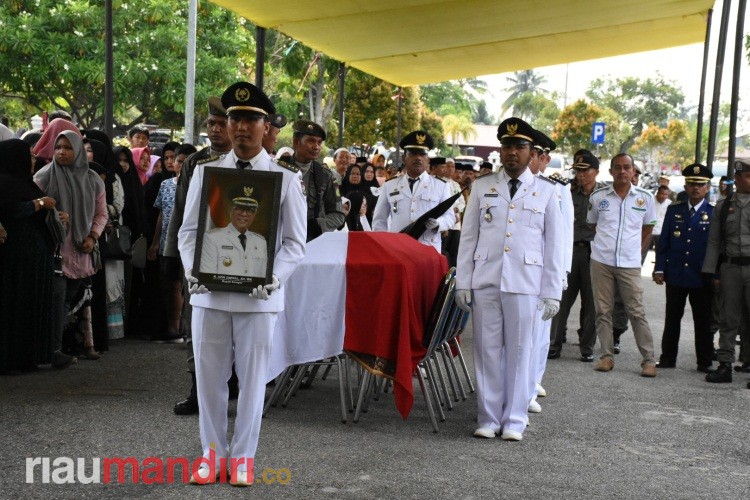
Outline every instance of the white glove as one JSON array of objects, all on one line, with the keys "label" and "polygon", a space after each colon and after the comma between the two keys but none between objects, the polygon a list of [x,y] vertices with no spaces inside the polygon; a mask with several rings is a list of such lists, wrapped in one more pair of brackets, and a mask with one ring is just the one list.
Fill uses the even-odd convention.
[{"label": "white glove", "polygon": [[185,272],[185,277],[189,285],[189,294],[200,294],[209,293],[209,290],[203,285],[199,285],[198,279],[191,275],[192,269],[186,269]]},{"label": "white glove", "polygon": [[439,227],[439,222],[437,219],[431,218],[425,222],[425,227],[428,229],[437,230]]},{"label": "white glove", "polygon": [[272,274],[272,283],[265,286],[261,285],[254,289],[250,295],[253,298],[261,300],[267,300],[272,292],[280,287],[280,284],[277,276]]},{"label": "white glove", "polygon": [[542,317],[542,321],[546,321],[549,320],[555,316],[559,310],[559,305],[560,301],[555,299],[542,298],[538,305],[538,310],[543,311]]},{"label": "white glove", "polygon": [[471,312],[471,294],[470,290],[463,289],[456,290],[454,299],[459,308],[467,312]]},{"label": "white glove", "polygon": [[568,281],[567,272],[564,278],[563,276],[562,287],[562,289],[565,290],[569,289],[568,288]]}]

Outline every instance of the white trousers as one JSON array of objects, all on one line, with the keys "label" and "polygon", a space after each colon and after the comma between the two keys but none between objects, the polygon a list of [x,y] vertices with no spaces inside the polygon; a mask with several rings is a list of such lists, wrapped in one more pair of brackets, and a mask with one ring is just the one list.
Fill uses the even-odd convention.
[{"label": "white trousers", "polygon": [[546,368],[547,360],[547,356],[550,346],[550,336],[551,320],[542,321],[541,317],[544,311],[538,311],[536,316],[532,346],[532,361],[530,365],[531,371],[529,390],[529,403],[537,397],[537,384],[541,384],[542,379]]},{"label": "white trousers", "polygon": [[[277,313],[234,313],[194,306],[192,317],[192,333],[199,408],[199,426],[204,459],[210,459],[212,447],[218,468],[222,458],[248,459],[255,457],[261,424],[267,373],[273,333]],[[227,440],[228,420],[228,381],[231,375],[233,362],[239,381],[239,393],[231,451]],[[242,462],[235,469],[245,470]],[[225,463],[230,466],[230,459]]]},{"label": "white trousers", "polygon": [[534,379],[531,375],[531,359],[533,330],[537,313],[538,297],[529,295],[502,292],[495,287],[473,291],[474,358],[479,426],[491,428],[497,432],[502,429],[524,433],[528,421],[529,379]]}]

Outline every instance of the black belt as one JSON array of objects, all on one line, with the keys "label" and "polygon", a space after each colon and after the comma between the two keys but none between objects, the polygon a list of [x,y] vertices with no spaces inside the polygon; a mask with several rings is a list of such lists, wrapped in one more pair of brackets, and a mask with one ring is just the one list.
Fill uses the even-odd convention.
[{"label": "black belt", "polygon": [[750,265],[750,257],[727,257],[726,262],[730,264],[742,266],[746,266]]},{"label": "black belt", "polygon": [[576,241],[578,242],[574,242],[573,245],[579,247],[589,247],[591,243],[592,242],[586,241]]}]

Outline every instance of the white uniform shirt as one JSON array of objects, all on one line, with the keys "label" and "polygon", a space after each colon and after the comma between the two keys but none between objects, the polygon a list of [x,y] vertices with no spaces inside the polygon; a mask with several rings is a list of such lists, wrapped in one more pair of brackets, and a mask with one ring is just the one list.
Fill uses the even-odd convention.
[{"label": "white uniform shirt", "polygon": [[[431,176],[425,171],[419,177],[410,191],[407,174],[387,181],[382,187],[373,215],[372,231],[378,231],[399,232],[426,212],[451,196],[450,186],[444,181]],[[438,217],[439,226],[438,231],[427,229],[418,241],[424,244],[433,246],[437,251],[441,252],[441,231],[446,231],[454,226],[455,222],[454,211],[449,208],[442,216]]]},{"label": "white uniform shirt", "polygon": [[[451,229],[457,230],[461,230],[461,221],[460,216],[464,211],[466,207],[466,201],[464,196],[459,196],[453,206],[454,212],[456,217],[456,222]],[[450,185],[451,196],[461,192],[462,188],[457,182],[452,179],[446,179],[446,182]]]},{"label": "white uniform shirt", "polygon": [[666,213],[667,209],[672,202],[668,197],[661,203],[655,202],[657,207],[656,212],[656,224],[654,225],[653,234],[656,235],[660,235],[663,223]]},{"label": "white uniform shirt", "polygon": [[628,193],[623,200],[614,190],[614,186],[610,185],[594,191],[590,196],[587,223],[596,225],[596,234],[591,246],[591,258],[601,263],[615,267],[630,268],[641,268],[641,254],[642,230],[643,226],[652,225],[656,223],[656,211],[654,198],[648,191],[631,185]]},{"label": "white uniform shirt", "polygon": [[245,232],[246,239],[244,250],[239,237],[241,233],[230,223],[227,227],[212,229],[205,234],[202,247],[200,269],[200,273],[221,274],[251,277],[265,277],[267,265],[267,243],[264,237],[256,233],[249,231]]}]

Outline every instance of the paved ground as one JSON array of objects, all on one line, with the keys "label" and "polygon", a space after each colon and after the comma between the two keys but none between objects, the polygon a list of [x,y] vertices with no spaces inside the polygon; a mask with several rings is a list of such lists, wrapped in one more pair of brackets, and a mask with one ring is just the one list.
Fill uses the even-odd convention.
[{"label": "paved ground", "polygon": [[[195,457],[199,455],[197,417],[175,417],[171,407],[188,389],[184,347],[118,340],[99,362],[82,361],[62,373],[46,370],[19,377],[0,377],[0,421],[5,437],[0,457],[5,465],[0,481],[0,498],[226,498],[242,496],[292,498],[546,498],[746,498],[750,492],[750,391],[744,387],[748,376],[736,376],[733,384],[709,385],[694,368],[691,323],[685,319],[677,369],[660,371],[656,380],[639,378],[639,360],[632,334],[623,336],[623,353],[617,356],[613,373],[594,373],[592,364],[578,362],[576,346],[566,345],[561,358],[550,363],[544,384],[550,396],[540,400],[544,412],[533,416],[522,443],[473,439],[475,398],[457,404],[438,434],[432,434],[423,401],[418,397],[410,419],[402,422],[389,395],[376,402],[358,424],[339,422],[336,376],[300,393],[287,408],[273,409],[264,421],[256,464],[257,479],[265,468],[290,471],[287,485],[259,483],[243,490],[223,484],[200,487],[180,484],[151,485],[139,484],[43,484],[38,469],[34,484],[25,484],[26,457],[84,457],[89,474],[93,457]],[[647,312],[658,346],[663,325],[664,291],[644,278]],[[464,336],[465,350],[471,353],[471,332]]]}]

